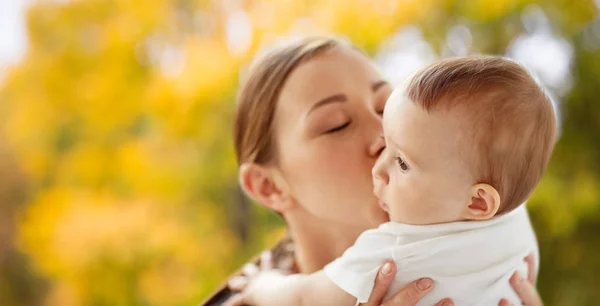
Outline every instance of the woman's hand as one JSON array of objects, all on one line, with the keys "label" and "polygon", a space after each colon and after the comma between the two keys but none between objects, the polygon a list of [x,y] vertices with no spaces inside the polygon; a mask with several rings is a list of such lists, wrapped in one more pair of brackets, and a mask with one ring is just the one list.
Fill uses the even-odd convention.
[{"label": "woman's hand", "polygon": [[[361,305],[370,306],[410,306],[414,305],[429,292],[430,292],[433,287],[433,281],[429,278],[423,278],[415,281],[409,284],[384,303],[382,302],[389,287],[394,280],[397,271],[394,261],[390,261],[383,265],[378,274],[375,282],[374,287],[368,302]],[[436,306],[454,306],[453,302],[449,299],[444,299],[436,304]]]},{"label": "woman's hand", "polygon": [[[523,305],[530,306],[543,306],[542,300],[534,286],[537,277],[535,268],[534,257],[530,253],[525,259],[528,265],[528,278],[526,279],[521,276],[518,272],[515,272],[510,279],[510,283],[513,288],[521,300]],[[507,301],[503,299],[498,306],[515,306]]]}]

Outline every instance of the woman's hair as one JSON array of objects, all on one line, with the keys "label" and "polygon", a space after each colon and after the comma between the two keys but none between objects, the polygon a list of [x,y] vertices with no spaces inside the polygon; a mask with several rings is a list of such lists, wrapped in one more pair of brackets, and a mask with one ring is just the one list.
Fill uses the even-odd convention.
[{"label": "woman's hair", "polygon": [[283,44],[269,50],[261,55],[257,56],[250,66],[245,78],[241,83],[237,99],[237,109],[234,124],[234,143],[238,164],[248,162],[262,164],[268,163],[276,157],[274,144],[273,123],[276,108],[280,93],[287,79],[294,69],[307,60],[317,55],[342,45],[351,46],[351,44],[341,39],[329,37],[308,37]]}]

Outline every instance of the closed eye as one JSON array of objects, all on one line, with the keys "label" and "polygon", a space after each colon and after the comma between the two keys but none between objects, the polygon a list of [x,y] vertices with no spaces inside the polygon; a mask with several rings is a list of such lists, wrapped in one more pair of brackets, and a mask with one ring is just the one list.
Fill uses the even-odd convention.
[{"label": "closed eye", "polygon": [[342,130],[348,126],[349,126],[351,122],[349,121],[343,124],[328,130],[324,133],[328,134],[337,132]]}]

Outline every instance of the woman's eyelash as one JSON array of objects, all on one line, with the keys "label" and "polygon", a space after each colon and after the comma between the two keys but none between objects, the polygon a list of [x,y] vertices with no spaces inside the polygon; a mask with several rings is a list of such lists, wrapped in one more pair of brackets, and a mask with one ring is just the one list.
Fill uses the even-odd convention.
[{"label": "woman's eyelash", "polygon": [[338,126],[326,131],[325,133],[330,134],[328,133],[333,133],[341,130],[347,127],[350,123],[351,122],[347,122],[343,124],[339,126]]}]

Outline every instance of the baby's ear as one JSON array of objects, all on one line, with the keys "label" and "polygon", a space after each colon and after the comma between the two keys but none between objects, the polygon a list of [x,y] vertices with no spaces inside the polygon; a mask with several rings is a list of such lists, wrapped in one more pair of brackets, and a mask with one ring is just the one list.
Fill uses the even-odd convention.
[{"label": "baby's ear", "polygon": [[500,207],[500,196],[497,190],[489,184],[477,184],[472,186],[469,190],[470,199],[463,213],[463,218],[469,220],[483,220],[492,219],[498,211]]}]

